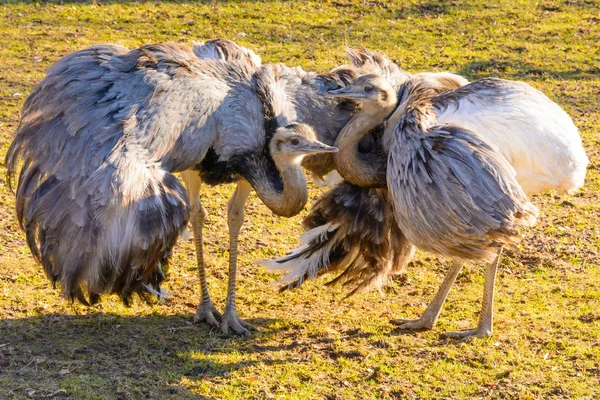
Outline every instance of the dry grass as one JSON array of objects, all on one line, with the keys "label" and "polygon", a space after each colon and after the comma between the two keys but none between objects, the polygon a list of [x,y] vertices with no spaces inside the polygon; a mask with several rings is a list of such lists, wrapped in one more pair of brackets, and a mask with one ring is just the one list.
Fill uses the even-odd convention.
[{"label": "dry grass", "polygon": [[[167,305],[137,303],[127,309],[111,296],[92,309],[68,304],[48,283],[31,256],[13,215],[13,196],[6,186],[4,167],[0,169],[0,398],[69,398],[73,399],[296,398],[360,399],[369,398],[598,398],[600,394],[600,204],[600,139],[597,1],[498,1],[489,6],[484,1],[285,1],[143,2],[113,1],[32,3],[0,0],[0,157],[2,161],[18,122],[20,106],[52,62],[69,52],[97,42],[115,42],[132,47],[146,42],[199,40],[221,36],[231,38],[255,49],[266,59],[323,71],[343,62],[343,45],[363,45],[386,52],[408,70],[453,70],[469,77],[496,76],[526,81],[548,94],[570,113],[581,131],[591,162],[586,188],[571,198],[543,195],[534,199],[544,213],[539,225],[527,233],[525,243],[505,255],[497,289],[497,313],[494,338],[463,344],[441,341],[438,333],[475,324],[483,280],[481,267],[468,268],[460,277],[434,332],[399,334],[387,323],[390,318],[418,316],[435,292],[447,263],[421,254],[404,280],[390,284],[384,297],[375,294],[357,297],[340,304],[343,290],[322,287],[322,281],[312,282],[300,290],[279,295],[270,283],[277,278],[255,265],[254,260],[280,255],[298,242],[300,216],[288,220],[275,217],[253,195],[242,232],[238,303],[241,315],[257,325],[260,331],[247,341],[225,338],[203,326],[192,325],[191,318],[200,295],[192,243],[179,243],[172,259],[168,289],[176,295]],[[221,307],[225,294],[227,251],[225,205],[232,187],[218,187],[203,192],[209,213],[206,245],[213,297]]]}]

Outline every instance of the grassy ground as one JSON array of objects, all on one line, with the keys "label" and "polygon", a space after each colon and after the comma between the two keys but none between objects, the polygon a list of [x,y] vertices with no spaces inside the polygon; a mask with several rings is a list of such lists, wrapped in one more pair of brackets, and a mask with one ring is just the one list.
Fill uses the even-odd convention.
[{"label": "grassy ground", "polygon": [[[13,215],[13,200],[0,167],[0,398],[70,398],[74,399],[297,398],[357,399],[374,398],[598,398],[600,394],[600,174],[598,30],[598,1],[573,0],[535,1],[498,0],[487,6],[484,1],[281,1],[147,2],[109,1],[77,2],[67,0],[35,3],[0,0],[0,160],[4,157],[17,124],[21,105],[51,63],[69,52],[99,42],[114,42],[133,47],[149,42],[198,40],[217,37],[229,37],[256,50],[265,59],[322,71],[344,62],[343,45],[361,45],[384,51],[408,70],[451,70],[473,78],[489,75],[524,80],[543,91],[567,110],[580,128],[591,162],[586,188],[569,198],[550,194],[534,198],[543,213],[541,221],[519,248],[506,253],[499,277],[494,338],[461,344],[439,340],[439,332],[474,326],[483,284],[482,267],[471,267],[461,274],[435,331],[412,334],[395,332],[388,319],[418,316],[432,297],[448,263],[420,254],[405,279],[391,284],[384,295],[363,295],[339,304],[343,290],[322,287],[322,281],[311,282],[301,290],[280,295],[270,283],[276,279],[253,261],[279,255],[296,244],[302,215],[291,219],[276,218],[253,196],[248,207],[248,220],[242,231],[238,303],[241,315],[260,328],[250,340],[232,340],[190,322],[200,293],[192,243],[179,243],[172,259],[168,289],[176,295],[166,305],[137,303],[127,309],[111,296],[94,308],[75,307],[59,297],[31,256]],[[225,206],[232,187],[218,187],[204,192],[209,213],[206,245],[210,270],[209,286],[220,307],[225,296],[227,251]]]}]

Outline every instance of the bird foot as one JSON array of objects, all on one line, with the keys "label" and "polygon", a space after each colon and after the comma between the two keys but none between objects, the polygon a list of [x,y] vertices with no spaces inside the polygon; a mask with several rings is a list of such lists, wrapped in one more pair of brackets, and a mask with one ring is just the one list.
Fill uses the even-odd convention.
[{"label": "bird foot", "polygon": [[223,334],[228,335],[235,334],[244,337],[250,337],[250,331],[256,331],[255,327],[241,319],[235,310],[232,311],[225,311],[221,319],[220,329]]},{"label": "bird foot", "polygon": [[219,328],[220,326],[219,320],[221,319],[221,313],[217,311],[215,307],[210,300],[208,301],[201,301],[198,306],[196,313],[194,317],[194,323],[204,323],[214,328]]},{"label": "bird foot", "polygon": [[431,330],[435,322],[425,318],[420,318],[414,320],[402,319],[398,319],[390,320],[390,323],[397,325],[397,329],[402,330]]},{"label": "bird foot", "polygon": [[470,330],[462,331],[454,331],[441,334],[441,338],[447,338],[456,340],[460,342],[464,342],[469,341],[475,338],[483,338],[492,336],[492,332],[491,329],[483,329],[475,328]]}]

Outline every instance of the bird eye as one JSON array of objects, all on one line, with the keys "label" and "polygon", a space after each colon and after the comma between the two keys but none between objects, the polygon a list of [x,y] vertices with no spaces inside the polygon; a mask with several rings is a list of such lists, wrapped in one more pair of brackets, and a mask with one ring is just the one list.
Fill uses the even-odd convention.
[{"label": "bird eye", "polygon": [[291,138],[291,144],[293,145],[297,145],[299,144],[299,140],[297,138],[293,138],[292,140]]},{"label": "bird eye", "polygon": [[369,93],[373,91],[373,86],[368,85],[364,87],[364,91],[365,93]]}]

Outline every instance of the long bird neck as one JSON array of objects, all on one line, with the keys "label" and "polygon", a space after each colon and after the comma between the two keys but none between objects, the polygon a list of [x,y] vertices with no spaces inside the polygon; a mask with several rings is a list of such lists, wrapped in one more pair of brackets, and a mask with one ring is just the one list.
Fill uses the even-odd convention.
[{"label": "long bird neck", "polygon": [[306,204],[308,197],[308,191],[306,178],[301,168],[299,158],[294,159],[280,154],[273,154],[272,156],[282,181],[283,187],[279,187],[266,177],[261,184],[255,187],[258,195],[265,204],[275,213],[280,216],[289,217],[296,215],[303,209]]},{"label": "long bird neck", "polygon": [[[393,109],[395,102],[389,106],[366,110],[359,111],[355,116],[341,131],[336,140],[335,145],[339,150],[334,156],[335,164],[338,171],[346,180],[355,185],[365,187],[376,186],[386,172],[377,167],[381,164],[380,160],[369,160],[369,155],[359,155],[359,144],[361,140],[366,134],[377,126]],[[374,155],[380,159],[380,155]]]},{"label": "long bird neck", "polygon": [[[327,98],[321,93],[329,80],[346,80],[346,84],[353,77],[352,71],[340,70],[322,77],[313,73],[305,72],[298,68],[290,68],[280,64],[263,65],[253,78],[257,94],[263,104],[263,111],[274,126],[283,126],[293,122],[309,124],[315,128],[319,140],[328,144],[333,144],[335,136],[351,117],[353,110],[339,107],[337,102]],[[302,210],[308,199],[307,181],[300,166],[300,158],[281,153],[275,152],[270,156],[255,160],[256,167],[251,171],[241,171],[241,175],[248,179],[263,202],[276,214],[287,217],[295,215]],[[329,155],[316,154],[309,156],[317,164],[328,164]]]}]

